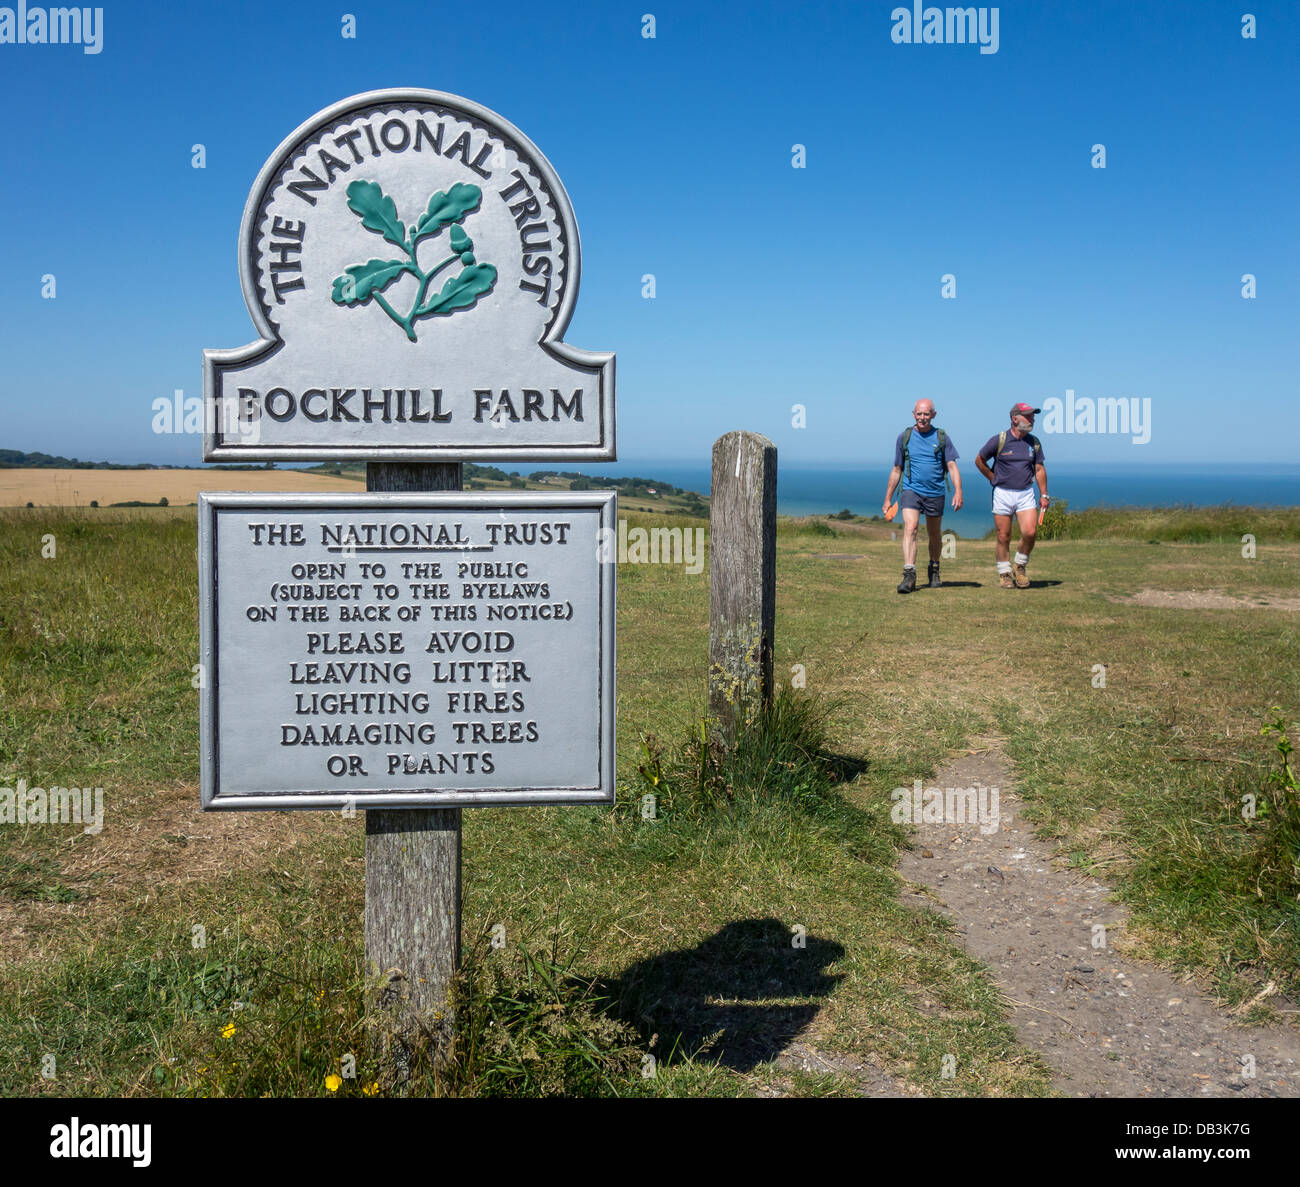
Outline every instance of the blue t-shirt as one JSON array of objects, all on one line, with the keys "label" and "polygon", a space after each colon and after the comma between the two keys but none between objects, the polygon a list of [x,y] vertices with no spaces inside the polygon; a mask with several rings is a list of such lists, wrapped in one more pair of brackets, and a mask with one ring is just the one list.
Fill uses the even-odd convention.
[{"label": "blue t-shirt", "polygon": [[997,454],[992,464],[995,486],[1010,490],[1025,490],[1033,484],[1036,464],[1045,464],[1045,457],[1040,442],[1035,450],[1027,438],[1016,438],[1009,430],[1002,451],[998,453],[999,435],[990,438],[978,453],[986,463]]},{"label": "blue t-shirt", "polygon": [[[945,475],[948,463],[957,460],[959,456],[950,436],[945,435],[945,448],[942,463],[937,454],[937,428],[932,427],[926,434],[915,428],[908,442],[908,456],[910,463],[910,480],[905,469],[901,487],[926,497],[945,496]],[[899,433],[896,443],[894,466],[904,469],[903,454],[903,434]]]}]

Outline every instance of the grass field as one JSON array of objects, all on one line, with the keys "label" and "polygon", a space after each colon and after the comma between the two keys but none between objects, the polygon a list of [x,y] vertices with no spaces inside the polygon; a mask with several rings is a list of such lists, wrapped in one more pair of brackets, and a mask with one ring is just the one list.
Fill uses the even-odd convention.
[{"label": "grass field", "polygon": [[[25,508],[29,502],[38,507],[61,508],[89,507],[93,500],[101,509],[131,501],[155,504],[165,497],[169,506],[179,506],[197,503],[197,492],[222,490],[308,492],[353,492],[364,490],[365,474],[364,465],[319,467],[313,472],[280,468],[274,471],[202,469],[187,470],[109,469],[62,469],[35,467],[0,468],[0,507]],[[620,500],[623,509],[661,514],[682,513],[687,504],[681,496],[643,496]],[[559,480],[551,483],[527,481],[517,489],[540,490],[567,489],[568,481]],[[477,481],[473,489],[510,490],[510,483],[487,479]]]},{"label": "grass field", "polygon": [[[1204,543],[1156,543],[1161,526],[1143,525],[1141,538],[1043,542],[1035,553],[1030,591],[997,589],[990,543],[962,543],[943,569],[948,588],[898,597],[899,548],[880,525],[780,522],[776,672],[788,685],[801,664],[812,700],[828,709],[835,798],[799,793],[746,796],[645,821],[633,807],[657,769],[670,770],[705,707],[708,578],[662,564],[619,568],[618,809],[477,809],[465,813],[465,940],[498,998],[567,1017],[622,1051],[605,1080],[560,1090],[681,1095],[843,1095],[854,1087],[845,1075],[796,1073],[774,1062],[792,1034],[821,1052],[865,1057],[921,1094],[1038,1095],[1048,1091],[1048,1070],[1014,1038],[998,988],[937,915],[903,907],[893,860],[906,835],[889,821],[890,790],[927,776],[954,750],[992,743],[1011,755],[1029,811],[1065,859],[1112,882],[1133,913],[1126,944],[1238,1004],[1267,979],[1300,990],[1300,888],[1270,883],[1260,821],[1242,820],[1241,796],[1261,793],[1278,756],[1260,732],[1275,704],[1300,717],[1300,614],[1287,607],[1300,582],[1299,512],[1249,519],[1259,526],[1255,558],[1245,559],[1235,518],[1210,526]],[[198,812],[196,592],[194,513],[163,509],[84,513],[14,510],[0,516],[0,783],[105,787],[105,828],[0,826],[0,1093],[321,1094],[359,1043],[363,822],[320,814]],[[613,1000],[613,1011],[551,993],[519,944]],[[944,1054],[958,1054],[957,1078],[940,1075]],[[497,923],[509,941],[500,952],[485,943]],[[655,1055],[658,1074],[645,1078],[639,1052]],[[1141,590],[1180,597],[1134,602]],[[339,1094],[365,1091],[364,1073]]]},{"label": "grass field", "polygon": [[157,503],[163,497],[174,506],[196,503],[199,490],[293,491],[304,492],[356,491],[357,483],[348,479],[288,470],[269,471],[56,469],[24,467],[0,469],[0,507],[25,507],[29,501],[39,507],[87,507],[96,500],[104,510],[112,503],[134,501]]}]

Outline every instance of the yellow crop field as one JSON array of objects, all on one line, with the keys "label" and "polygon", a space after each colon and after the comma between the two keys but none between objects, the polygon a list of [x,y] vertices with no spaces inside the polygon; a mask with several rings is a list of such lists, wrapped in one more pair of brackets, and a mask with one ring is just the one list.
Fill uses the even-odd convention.
[{"label": "yellow crop field", "polygon": [[25,506],[29,501],[37,506],[88,506],[93,499],[103,508],[113,503],[136,500],[155,504],[164,496],[172,506],[196,503],[199,490],[230,490],[298,492],[363,491],[365,485],[357,481],[289,470],[266,471],[168,470],[123,469],[119,470],[14,468],[0,470],[0,506]]}]

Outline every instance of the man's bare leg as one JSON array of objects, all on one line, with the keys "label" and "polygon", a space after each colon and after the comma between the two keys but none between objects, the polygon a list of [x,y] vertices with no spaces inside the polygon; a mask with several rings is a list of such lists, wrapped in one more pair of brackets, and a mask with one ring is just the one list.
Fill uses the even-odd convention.
[{"label": "man's bare leg", "polygon": [[930,562],[940,562],[942,550],[942,515],[926,517],[929,556]]},{"label": "man's bare leg", "polygon": [[1007,515],[994,515],[997,536],[995,550],[996,560],[1000,563],[1010,563],[1010,551],[1011,517]]},{"label": "man's bare leg", "polygon": [[939,569],[942,551],[942,515],[935,516],[927,515],[926,522],[928,542],[929,562],[927,577],[927,585],[931,588],[938,588],[941,584],[940,569]]},{"label": "man's bare leg", "polygon": [[914,567],[916,559],[920,514],[919,510],[911,508],[904,508],[901,513],[903,520],[903,557],[904,567]]},{"label": "man's bare leg", "polygon": [[996,541],[995,552],[1000,585],[1005,588],[1014,588],[1010,555],[1011,515],[995,514]]},{"label": "man's bare leg", "polygon": [[1038,512],[1034,509],[1018,511],[1017,516],[1020,531],[1019,552],[1027,558],[1032,551],[1036,541],[1037,522]]},{"label": "man's bare leg", "polygon": [[915,564],[920,511],[913,508],[902,508],[903,526],[903,549],[904,565],[903,580],[897,587],[898,593],[910,593],[916,588]]},{"label": "man's bare leg", "polygon": [[1019,588],[1027,588],[1029,584],[1026,566],[1036,541],[1037,511],[1032,508],[1018,511],[1017,516],[1020,529],[1020,538],[1018,550],[1014,558],[1013,574],[1015,585]]}]

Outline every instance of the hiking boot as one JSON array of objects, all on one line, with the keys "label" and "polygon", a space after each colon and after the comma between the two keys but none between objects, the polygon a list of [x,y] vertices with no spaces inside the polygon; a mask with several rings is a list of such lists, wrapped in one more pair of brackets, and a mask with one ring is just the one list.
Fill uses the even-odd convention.
[{"label": "hiking boot", "polygon": [[1026,566],[1022,564],[1018,564],[1013,567],[1014,579],[1014,585],[1018,588],[1029,588],[1030,582],[1026,570]]},{"label": "hiking boot", "polygon": [[1000,588],[1007,589],[1015,588],[1015,583],[1011,573],[1002,571],[999,575],[999,584]]},{"label": "hiking boot", "polygon": [[916,574],[914,568],[904,568],[903,580],[897,587],[897,592],[901,594],[909,593],[915,590],[916,586]]},{"label": "hiking boot", "polygon": [[931,561],[928,566],[928,584],[930,588],[939,588],[943,585],[940,576],[940,566],[939,562]]}]

